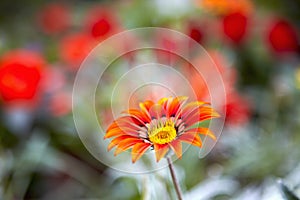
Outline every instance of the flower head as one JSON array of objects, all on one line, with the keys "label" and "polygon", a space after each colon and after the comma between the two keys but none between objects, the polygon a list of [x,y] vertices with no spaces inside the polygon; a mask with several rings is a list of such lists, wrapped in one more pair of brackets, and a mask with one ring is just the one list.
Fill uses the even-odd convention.
[{"label": "flower head", "polygon": [[202,8],[207,11],[211,12],[215,14],[225,15],[231,12],[239,12],[252,13],[253,11],[253,5],[252,1],[246,0],[195,0],[195,3]]},{"label": "flower head", "polygon": [[268,40],[272,49],[276,52],[280,53],[289,52],[297,52],[299,49],[299,40],[298,38],[296,29],[287,21],[280,19],[278,20],[274,21],[268,33]]},{"label": "flower head", "polygon": [[94,46],[95,42],[92,37],[91,38],[88,34],[82,33],[75,33],[68,35],[63,38],[60,45],[60,54],[61,58],[65,63],[69,64],[70,67],[74,69],[78,69],[81,63],[95,45]]},{"label": "flower head", "polygon": [[246,124],[249,120],[251,113],[251,104],[249,100],[236,92],[231,92],[231,93],[227,95],[227,100],[225,105],[224,106],[226,110],[226,114],[225,119],[226,117],[226,123],[232,125],[242,125]]},{"label": "flower head", "polygon": [[4,101],[25,100],[29,100],[34,98],[38,90],[41,77],[41,71],[45,64],[44,59],[38,54],[34,52],[26,50],[15,50],[7,53],[1,58],[0,65],[0,93]]},{"label": "flower head", "polygon": [[[237,73],[235,68],[230,66],[227,59],[220,52],[216,51],[209,51],[209,55],[215,64],[217,69],[219,72],[222,79],[225,94],[225,98],[216,98],[216,108],[222,110],[227,111],[224,114],[226,125],[242,125],[246,124],[249,120],[252,112],[252,108],[251,103],[245,96],[237,91],[235,87],[237,80]],[[192,91],[196,94],[197,98],[206,101],[210,99],[210,90],[214,91],[220,90],[221,86],[218,84],[214,84],[209,88],[204,78],[205,76],[209,77],[212,69],[209,64],[205,58],[200,56],[193,61],[200,66],[202,64],[201,73],[205,75],[203,76],[196,70],[192,67],[186,68],[188,69],[187,74],[190,78],[190,82],[193,89]]]},{"label": "flower head", "polygon": [[182,142],[188,143],[201,148],[202,146],[201,134],[209,136],[213,139],[216,139],[215,135],[207,128],[196,126],[199,122],[217,117],[219,117],[219,115],[214,109],[210,107],[208,103],[198,101],[187,103],[187,97],[182,96],[178,97],[161,98],[156,104],[152,101],[148,100],[140,104],[140,109],[130,109],[124,112],[125,116],[117,118],[108,128],[104,138],[114,138],[110,143],[108,147],[108,151],[116,146],[115,155],[132,148],[131,154],[133,163],[137,160],[151,147],[154,149],[157,162],[167,154],[170,149],[172,149],[179,159],[182,155]]},{"label": "flower head", "polygon": [[86,21],[86,27],[88,31],[91,35],[94,38],[101,41],[104,40],[112,35],[117,32],[118,32],[119,25],[117,18],[114,16],[113,11],[108,8],[102,8],[96,7],[89,11]]},{"label": "flower head", "polygon": [[233,42],[236,44],[239,44],[244,38],[247,33],[248,17],[243,13],[239,12],[235,12],[229,14],[224,17],[222,22],[223,26],[223,30],[225,35],[226,36]]}]

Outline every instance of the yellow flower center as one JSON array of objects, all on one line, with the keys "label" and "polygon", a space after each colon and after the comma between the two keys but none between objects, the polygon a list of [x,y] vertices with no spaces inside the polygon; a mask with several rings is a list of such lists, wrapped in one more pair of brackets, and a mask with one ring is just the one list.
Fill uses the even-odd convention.
[{"label": "yellow flower center", "polygon": [[149,140],[153,143],[160,144],[164,144],[168,143],[172,141],[176,138],[176,130],[174,127],[174,123],[170,120],[168,120],[164,123],[159,123],[158,125],[151,128],[148,133]]}]

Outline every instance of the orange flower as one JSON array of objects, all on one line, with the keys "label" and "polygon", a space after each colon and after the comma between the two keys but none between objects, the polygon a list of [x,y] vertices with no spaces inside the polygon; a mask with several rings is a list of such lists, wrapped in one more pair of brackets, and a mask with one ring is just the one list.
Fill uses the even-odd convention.
[{"label": "orange flower", "polygon": [[114,137],[108,147],[108,151],[115,147],[116,147],[114,155],[118,154],[129,149],[132,149],[131,154],[133,163],[137,161],[151,146],[155,151],[157,162],[167,154],[171,148],[179,159],[182,155],[182,142],[185,142],[201,148],[202,146],[202,141],[199,135],[205,135],[209,136],[213,139],[216,139],[215,135],[207,128],[196,126],[199,122],[217,117],[219,117],[219,115],[214,109],[210,107],[208,103],[198,101],[186,103],[188,97],[181,96],[177,97],[162,98],[156,104],[152,101],[148,100],[140,104],[140,109],[130,109],[124,112],[125,116],[119,117],[109,126],[105,135],[104,139]]},{"label": "orange flower", "polygon": [[196,5],[197,5],[202,8],[213,13],[222,15],[227,14],[231,12],[241,12],[249,14],[253,12],[253,5],[252,1],[248,0],[195,0]]}]

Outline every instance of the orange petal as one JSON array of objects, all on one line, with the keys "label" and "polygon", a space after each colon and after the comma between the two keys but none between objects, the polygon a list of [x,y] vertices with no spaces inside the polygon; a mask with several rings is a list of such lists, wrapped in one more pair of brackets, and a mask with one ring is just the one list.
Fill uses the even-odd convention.
[{"label": "orange petal", "polygon": [[170,143],[169,144],[169,145],[171,148],[175,153],[178,158],[181,158],[182,156],[182,145],[180,141],[178,140],[174,140]]},{"label": "orange petal", "polygon": [[107,131],[108,130],[115,128],[119,126],[126,126],[134,128],[138,128],[140,125],[144,125],[142,123],[133,117],[129,116],[123,116],[118,118],[108,127]]},{"label": "orange petal", "polygon": [[190,129],[185,132],[187,134],[192,133],[196,133],[209,136],[210,137],[214,140],[216,140],[216,137],[212,131],[211,132],[209,128],[199,127],[201,128],[196,128]]},{"label": "orange petal", "polygon": [[152,144],[148,143],[144,143],[146,142],[142,143],[138,143],[133,146],[131,156],[132,154],[132,162],[135,163],[147,150]]},{"label": "orange petal", "polygon": [[167,109],[167,105],[168,101],[172,99],[171,97],[167,98],[169,97],[163,97],[165,98],[161,98],[159,101],[158,99],[158,104],[160,104],[166,111]]},{"label": "orange petal", "polygon": [[125,139],[118,144],[114,154],[115,156],[124,151],[125,151],[133,146],[138,143],[145,142],[141,139],[137,138],[129,138]]},{"label": "orange petal", "polygon": [[183,118],[184,121],[187,127],[191,126],[196,123],[202,121],[209,119],[215,118],[221,116],[215,111],[211,107],[203,106],[198,109],[199,110],[194,111]]},{"label": "orange petal", "polygon": [[149,111],[151,118],[159,119],[166,114],[166,113],[163,107],[159,104],[156,104],[152,106]]},{"label": "orange petal", "polygon": [[206,104],[207,104],[209,103],[198,101],[194,101],[196,102],[191,102],[185,105],[182,109],[182,115],[183,117],[186,116],[194,110]]},{"label": "orange petal", "polygon": [[191,144],[195,146],[202,147],[202,142],[200,136],[197,134],[189,134],[185,133],[179,136],[179,140],[180,140],[187,143]]},{"label": "orange petal", "polygon": [[118,127],[108,130],[105,135],[104,138],[105,139],[112,137],[116,137],[121,135],[125,135],[138,136],[139,134],[138,130],[135,130],[131,128],[125,126],[123,127]]},{"label": "orange petal", "polygon": [[164,97],[158,100],[158,104],[163,105],[165,105],[163,104],[171,98],[169,97]]},{"label": "orange petal", "polygon": [[162,158],[165,156],[169,149],[169,148],[168,144],[154,144],[154,148],[156,156],[156,160],[158,163],[161,159]]},{"label": "orange petal", "polygon": [[109,151],[114,147],[118,145],[119,143],[125,139],[129,138],[133,138],[132,136],[126,135],[122,135],[118,137],[117,137],[112,140],[108,146],[107,150],[108,148],[108,152]]},{"label": "orange petal", "polygon": [[183,102],[184,102],[189,98],[184,96],[181,96],[177,97],[173,98],[173,99],[170,103],[168,107],[168,112],[169,116],[175,116],[178,111],[178,110]]},{"label": "orange petal", "polygon": [[140,108],[143,110],[144,109],[148,111],[150,110],[150,109],[154,104],[154,102],[150,100],[148,100],[144,102],[139,104]]},{"label": "orange petal", "polygon": [[129,135],[125,133],[127,132],[122,131],[120,128],[114,128],[107,132],[106,133],[104,137],[104,139],[110,138],[113,137],[117,137],[123,135]]},{"label": "orange petal", "polygon": [[220,116],[213,108],[206,106],[202,106],[204,107],[200,107],[199,109],[201,120],[201,121],[204,120],[213,118],[220,117]]},{"label": "orange petal", "polygon": [[124,113],[128,113],[129,114],[133,117],[137,118],[140,121],[144,123],[149,123],[151,120],[149,116],[142,112],[136,109],[130,109],[126,111],[124,111]]}]

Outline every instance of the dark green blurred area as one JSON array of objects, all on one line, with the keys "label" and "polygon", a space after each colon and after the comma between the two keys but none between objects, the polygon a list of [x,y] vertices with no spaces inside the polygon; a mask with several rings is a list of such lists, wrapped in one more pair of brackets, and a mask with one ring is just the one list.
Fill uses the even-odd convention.
[{"label": "dark green blurred area", "polygon": [[[298,103],[300,99],[300,61],[299,52],[285,57],[270,53],[261,40],[254,37],[238,47],[225,42],[209,42],[203,46],[210,49],[222,50],[225,56],[234,57],[232,64],[236,70],[237,82],[236,87],[239,92],[247,96],[251,101],[251,112],[248,123],[238,126],[226,126],[219,141],[212,152],[203,159],[198,159],[198,149],[191,147],[182,158],[174,163],[179,173],[180,182],[187,199],[239,199],[243,200],[262,199],[300,199],[300,107]],[[87,151],[77,134],[71,111],[63,117],[52,116],[43,108],[39,108],[37,112],[24,118],[7,113],[6,105],[2,101],[0,115],[0,199],[129,199],[176,199],[169,173],[166,169],[151,174],[135,175],[121,173],[109,168],[98,161]],[[59,58],[57,51],[61,35],[49,36],[41,31],[36,24],[36,13],[49,2],[39,0],[17,1],[0,0],[0,56],[11,49],[24,48],[40,49],[46,60],[51,64],[55,64]],[[95,6],[112,6],[115,13],[121,21],[124,29],[153,26],[172,28],[180,31],[184,30],[181,26],[191,18],[204,18],[215,17],[197,8],[178,16],[161,14],[153,2],[136,0],[124,3],[120,1],[62,1],[71,8],[73,18],[78,19]],[[254,14],[258,19],[268,15],[280,16],[294,24],[299,38],[300,18],[300,1],[294,0],[256,0]],[[68,72],[68,88],[72,88],[75,72]],[[80,22],[75,22],[71,31],[80,29]],[[192,0],[186,3],[193,7]],[[42,105],[47,107],[47,102]]]}]

